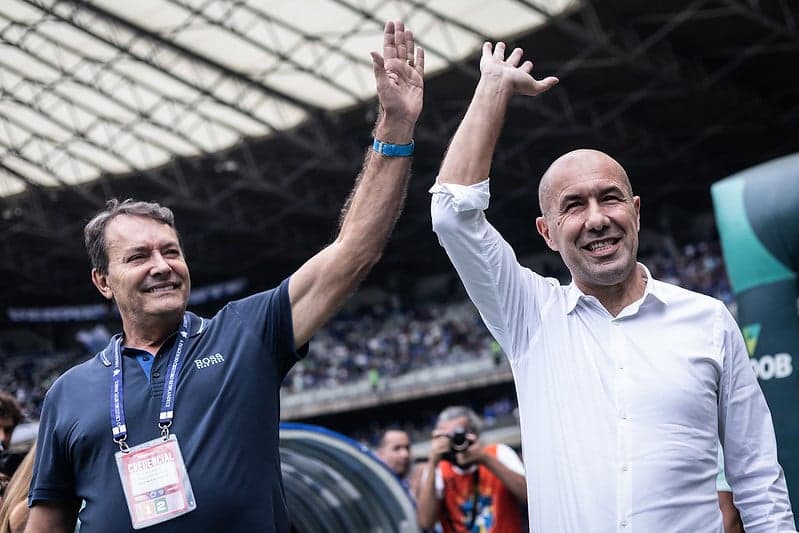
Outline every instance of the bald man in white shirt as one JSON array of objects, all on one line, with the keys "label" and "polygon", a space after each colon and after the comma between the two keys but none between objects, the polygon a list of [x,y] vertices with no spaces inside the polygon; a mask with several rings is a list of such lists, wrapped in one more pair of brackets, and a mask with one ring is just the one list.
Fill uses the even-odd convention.
[{"label": "bald man in white shirt", "polygon": [[513,95],[535,96],[555,86],[557,78],[535,79],[519,48],[505,58],[505,44],[484,43],[480,80],[465,118],[455,134],[432,191],[432,225],[487,326],[509,358],[517,387],[527,480],[530,529],[534,532],[724,532],[716,490],[717,440],[724,448],[728,478],[747,533],[796,531],[784,477],[778,461],[771,416],[750,365],[740,330],[722,302],[654,279],[637,258],[641,200],[635,196],[624,168],[607,154],[594,150],[578,150],[559,157],[542,176],[538,192],[542,215],[534,222],[548,246],[559,253],[573,279],[567,287],[520,266],[511,247],[487,221],[483,212],[489,206],[489,167],[509,102]]}]

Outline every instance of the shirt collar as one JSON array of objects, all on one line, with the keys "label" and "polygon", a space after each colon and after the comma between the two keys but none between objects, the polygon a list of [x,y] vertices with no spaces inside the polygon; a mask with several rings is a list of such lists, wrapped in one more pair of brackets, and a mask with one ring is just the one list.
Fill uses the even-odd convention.
[{"label": "shirt collar", "polygon": [[653,278],[647,267],[641,263],[637,263],[645,272],[647,280],[643,301],[646,301],[649,296],[650,296],[665,305],[669,304],[668,298],[662,282]]},{"label": "shirt collar", "polygon": [[[646,266],[638,261],[637,265],[644,271],[647,280],[643,297],[638,301],[639,305],[635,309],[645,302],[651,297],[665,305],[668,305],[668,300],[662,286],[661,282],[654,279]],[[567,291],[567,301],[566,314],[570,314],[576,307],[581,298],[588,298],[576,285],[573,280],[569,285]]]},{"label": "shirt collar", "polygon": [[570,314],[576,307],[577,304],[580,299],[586,296],[576,285],[573,280],[568,286],[567,293],[567,303],[566,314]]},{"label": "shirt collar", "polygon": [[[186,311],[189,321],[189,338],[194,337],[203,333],[207,325],[207,320],[191,312]],[[106,347],[98,354],[103,365],[107,367],[112,366],[114,356],[113,354],[114,346],[117,341],[122,335],[122,333],[117,333],[110,339]]]},{"label": "shirt collar", "polygon": [[475,463],[469,465],[464,468],[455,463],[451,463],[453,469],[457,474],[462,475],[474,473],[478,469],[478,465]]}]

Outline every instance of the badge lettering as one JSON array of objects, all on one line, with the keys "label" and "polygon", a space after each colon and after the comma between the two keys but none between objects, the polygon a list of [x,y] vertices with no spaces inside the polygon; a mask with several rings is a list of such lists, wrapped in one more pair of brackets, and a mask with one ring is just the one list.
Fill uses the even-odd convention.
[{"label": "badge lettering", "polygon": [[163,465],[169,463],[174,463],[175,459],[170,451],[169,451],[143,459],[127,464],[129,473],[134,473],[147,470],[155,466]]}]

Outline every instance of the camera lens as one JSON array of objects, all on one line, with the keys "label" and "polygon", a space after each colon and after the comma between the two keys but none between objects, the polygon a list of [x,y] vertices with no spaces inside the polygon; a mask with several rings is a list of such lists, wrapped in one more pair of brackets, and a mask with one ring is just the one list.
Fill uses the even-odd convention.
[{"label": "camera lens", "polygon": [[467,434],[465,429],[461,428],[458,428],[449,435],[450,439],[450,446],[451,450],[458,452],[468,449],[471,444],[471,440],[467,439]]}]

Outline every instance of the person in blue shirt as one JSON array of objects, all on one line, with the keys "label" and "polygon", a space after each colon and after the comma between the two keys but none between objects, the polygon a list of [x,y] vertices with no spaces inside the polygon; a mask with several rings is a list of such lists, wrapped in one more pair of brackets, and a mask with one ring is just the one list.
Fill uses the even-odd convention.
[{"label": "person in blue shirt", "polygon": [[209,320],[186,311],[191,285],[189,270],[172,212],[156,203],[111,200],[85,227],[85,241],[92,264],[92,281],[100,293],[118,306],[123,331],[92,359],[69,370],[54,383],[44,402],[29,501],[31,512],[26,532],[72,532],[80,506],[81,531],[111,533],[145,526],[152,532],[218,531],[235,532],[287,532],[290,528],[280,469],[278,438],[280,383],[293,364],[306,353],[308,340],[345,301],[379,258],[403,204],[409,176],[415,124],[422,109],[424,55],[402,23],[386,23],[381,54],[372,52],[380,111],[374,130],[375,140],[344,210],[337,238],[274,289],[231,302]]},{"label": "person in blue shirt", "polygon": [[375,453],[397,477],[407,489],[409,488],[408,481],[408,477],[411,467],[411,443],[410,438],[407,432],[401,429],[392,427],[387,429],[383,432],[375,451]]}]

